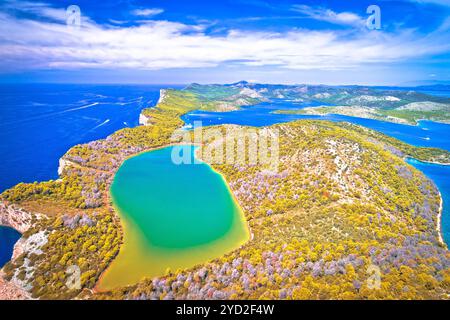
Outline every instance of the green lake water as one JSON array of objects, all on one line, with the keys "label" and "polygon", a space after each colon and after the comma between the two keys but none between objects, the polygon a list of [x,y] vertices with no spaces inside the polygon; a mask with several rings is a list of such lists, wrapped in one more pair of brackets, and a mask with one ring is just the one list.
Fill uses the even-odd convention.
[{"label": "green lake water", "polygon": [[[111,189],[112,199],[121,219],[124,230],[124,241],[119,254],[102,277],[98,286],[98,290],[106,290],[135,283],[142,279],[164,275],[168,268],[173,271],[194,266],[198,264],[218,257],[240,246],[248,240],[249,232],[242,211],[236,203],[222,176],[217,173],[208,165],[204,163],[178,165],[173,162],[171,156],[174,149],[179,153],[180,147],[168,147],[138,155],[125,161],[116,174]],[[183,151],[194,159],[196,146],[183,146]]]}]

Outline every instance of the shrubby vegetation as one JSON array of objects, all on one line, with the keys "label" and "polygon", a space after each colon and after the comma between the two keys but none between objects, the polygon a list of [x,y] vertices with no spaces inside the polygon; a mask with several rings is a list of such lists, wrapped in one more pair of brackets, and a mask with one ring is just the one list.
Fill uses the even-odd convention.
[{"label": "shrubby vegetation", "polygon": [[[448,154],[436,149],[416,148],[384,135],[354,125],[315,121],[301,121],[269,127],[280,132],[280,164],[278,173],[269,173],[257,165],[240,165],[213,164],[214,169],[223,174],[245,214],[253,238],[242,247],[222,257],[187,270],[170,271],[158,278],[144,280],[135,285],[103,293],[91,292],[101,274],[118,252],[122,240],[121,227],[109,200],[109,189],[114,173],[125,159],[138,153],[172,143],[171,137],[174,130],[183,126],[180,115],[203,106],[221,109],[223,104],[215,105],[213,93],[232,104],[243,98],[230,89],[202,88],[197,86],[190,91],[168,91],[160,105],[142,112],[150,119],[151,125],[121,130],[105,139],[74,147],[63,158],[67,163],[59,180],[32,184],[20,184],[1,195],[2,200],[27,208],[35,207],[41,200],[52,214],[36,223],[23,237],[27,239],[37,235],[47,240],[38,251],[26,252],[4,268],[7,277],[28,286],[34,297],[46,298],[143,299],[269,299],[352,299],[356,298],[383,299],[407,299],[446,298],[450,290],[449,252],[439,243],[436,228],[440,200],[435,186],[421,173],[404,162],[404,156],[431,159],[448,160]],[[70,265],[78,265],[81,270],[81,290],[70,290],[66,285],[69,276],[65,272]],[[381,269],[381,288],[370,289],[368,267],[373,265]],[[224,141],[206,141],[207,146],[215,143],[220,149]],[[220,130],[233,131],[237,126],[220,126]],[[270,92],[278,95],[280,88],[274,87]]]},{"label": "shrubby vegetation", "polygon": [[[120,130],[105,139],[73,147],[63,158],[65,164],[60,179],[53,181],[29,183],[22,183],[2,193],[1,200],[10,203],[14,203],[29,210],[45,213],[49,218],[35,223],[33,227],[22,236],[26,239],[37,234],[45,238],[47,242],[36,252],[24,253],[13,262],[6,265],[4,270],[8,279],[12,279],[31,291],[33,297],[49,299],[62,298],[73,298],[79,295],[92,294],[82,289],[93,289],[101,274],[117,254],[122,240],[122,230],[109,199],[109,188],[115,172],[125,159],[140,152],[168,144],[173,131],[184,124],[179,118],[184,113],[195,108],[196,102],[194,95],[188,92],[173,91],[167,95],[164,103],[159,104],[157,108],[148,109],[144,112],[151,118],[152,125]],[[67,267],[77,265],[81,270],[81,290],[70,290],[66,285],[70,275],[66,273]]]},{"label": "shrubby vegetation", "polygon": [[[253,236],[251,241],[235,252],[190,270],[172,272],[161,278],[144,281],[138,285],[99,296],[103,298],[163,299],[183,298],[188,299],[414,299],[445,298],[450,288],[450,253],[439,243],[436,226],[440,200],[435,186],[419,172],[404,162],[401,158],[385,149],[385,144],[379,141],[369,141],[353,128],[327,122],[299,121],[294,123],[273,126],[281,131],[281,165],[278,173],[269,175],[256,166],[214,165],[215,169],[223,174],[244,210]],[[370,284],[372,274],[368,271],[372,265],[381,270],[381,288],[373,289]],[[212,141],[220,146],[221,141]]]},{"label": "shrubby vegetation", "polygon": [[401,157],[410,157],[421,161],[430,162],[435,162],[445,164],[450,163],[450,152],[442,149],[423,147],[416,147],[384,134],[364,127],[348,123],[341,123],[340,125],[347,128],[350,128],[360,134],[368,140],[383,145],[383,148],[391,153]]},{"label": "shrubby vegetation", "polygon": [[450,123],[450,118],[449,114],[450,108],[450,104],[444,104],[428,102],[423,102],[421,103],[399,104],[399,107],[395,108],[386,108],[384,105],[375,107],[367,107],[368,103],[364,103],[361,105],[333,106],[310,107],[294,110],[279,110],[275,113],[288,114],[302,114],[319,115],[336,114],[356,117],[374,119],[378,120],[404,124],[417,125],[420,120],[426,120],[445,123]]},{"label": "shrubby vegetation", "polygon": [[[43,253],[25,252],[14,261],[8,263],[5,268],[7,280],[17,276],[21,280],[27,279],[31,288],[32,296],[36,298],[51,299],[68,299],[73,298],[80,294],[82,289],[93,289],[101,274],[118,253],[122,237],[112,214],[103,210],[90,213],[83,213],[83,216],[69,216],[65,215],[42,220],[31,230],[25,236],[45,230],[46,243],[40,249]],[[73,273],[67,272],[71,266],[77,266],[80,271],[81,288],[72,290],[65,284],[70,280],[69,276]]]}]

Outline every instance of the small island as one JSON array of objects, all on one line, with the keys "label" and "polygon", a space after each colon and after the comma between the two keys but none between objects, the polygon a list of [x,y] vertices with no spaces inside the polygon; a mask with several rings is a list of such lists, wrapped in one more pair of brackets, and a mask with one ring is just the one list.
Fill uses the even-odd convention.
[{"label": "small island", "polygon": [[450,124],[450,99],[443,97],[436,97],[412,91],[378,90],[370,88],[358,87],[345,87],[343,88],[330,88],[324,92],[308,94],[303,95],[302,98],[310,98],[324,104],[316,107],[310,107],[294,110],[283,110],[277,111],[278,113],[311,115],[324,115],[333,114],[372,119],[410,125],[417,125],[419,121],[424,120]]}]

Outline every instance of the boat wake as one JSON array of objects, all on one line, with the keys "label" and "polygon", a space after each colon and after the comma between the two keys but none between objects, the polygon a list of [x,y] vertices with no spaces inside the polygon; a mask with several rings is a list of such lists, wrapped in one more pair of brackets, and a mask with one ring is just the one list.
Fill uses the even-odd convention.
[{"label": "boat wake", "polygon": [[108,119],[106,120],[100,124],[96,126],[90,130],[88,131],[90,132],[95,130],[110,122],[110,119]]}]

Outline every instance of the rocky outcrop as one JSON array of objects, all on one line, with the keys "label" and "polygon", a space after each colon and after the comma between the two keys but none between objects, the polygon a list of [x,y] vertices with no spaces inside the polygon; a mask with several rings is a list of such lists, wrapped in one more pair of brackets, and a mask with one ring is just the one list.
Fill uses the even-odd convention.
[{"label": "rocky outcrop", "polygon": [[27,238],[22,237],[16,244],[14,248],[12,259],[13,261],[18,258],[21,254],[25,253],[25,252],[29,254],[33,253],[39,255],[43,253],[41,247],[47,243],[48,238],[44,230],[39,232],[32,235]]},{"label": "rocky outcrop", "polygon": [[48,242],[48,237],[49,233],[46,231],[41,231],[26,238],[22,237],[15,245],[12,260],[13,261],[19,258],[22,254],[26,254],[21,267],[14,270],[12,277],[9,282],[4,281],[8,287],[13,288],[23,296],[20,299],[29,299],[29,293],[32,288],[31,284],[35,270],[35,266],[31,263],[30,256],[33,255],[41,255],[43,252],[41,248]]},{"label": "rocky outcrop", "polygon": [[146,116],[141,113],[139,117],[139,124],[145,126],[149,125],[150,123],[150,118]]},{"label": "rocky outcrop", "polygon": [[[139,116],[139,125],[147,126],[152,124],[151,123],[150,121],[151,117],[147,116],[142,113]],[[160,90],[160,95],[157,105],[164,102],[165,99],[167,95],[167,90],[163,89]]]},{"label": "rocky outcrop", "polygon": [[71,228],[69,229],[74,229],[78,227],[79,226],[83,226],[87,225],[89,227],[95,226],[96,222],[86,214],[80,215],[81,214],[77,214],[73,216],[65,215],[62,218],[64,225],[65,226]]},{"label": "rocky outcrop", "polygon": [[157,103],[158,104],[162,103],[166,97],[167,93],[168,92],[164,89],[161,89],[160,92],[160,97]]},{"label": "rocky outcrop", "polygon": [[0,201],[0,225],[11,227],[22,233],[26,232],[32,225],[32,221],[34,214],[28,212],[14,205],[10,205]]},{"label": "rocky outcrop", "polygon": [[[0,225],[11,227],[22,233],[26,232],[33,225],[33,218],[39,218],[37,215],[26,211],[14,205],[9,204],[0,201]],[[30,295],[22,285],[13,281],[8,281],[3,278],[3,272],[0,272],[0,300],[17,300],[30,299]],[[14,248],[12,260],[14,260],[24,252],[29,250],[30,244],[29,245],[30,240],[22,237],[16,244]],[[35,239],[30,237],[32,242]]]},{"label": "rocky outcrop", "polygon": [[256,91],[252,89],[247,88],[243,88],[240,92],[240,95],[246,96],[255,99],[260,99],[264,97],[261,94]]},{"label": "rocky outcrop", "polygon": [[62,157],[59,161],[58,174],[60,177],[64,171],[65,168],[69,165],[69,161],[65,160]]},{"label": "rocky outcrop", "polygon": [[0,300],[22,300],[31,299],[30,294],[15,284],[11,282],[9,282],[3,279],[3,275],[1,271],[0,274]]}]

